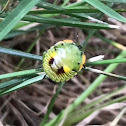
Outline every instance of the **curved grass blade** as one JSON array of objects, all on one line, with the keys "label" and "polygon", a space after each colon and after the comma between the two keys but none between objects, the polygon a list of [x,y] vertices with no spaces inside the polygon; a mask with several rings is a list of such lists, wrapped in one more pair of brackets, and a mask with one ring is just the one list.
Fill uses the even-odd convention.
[{"label": "curved grass blade", "polygon": [[77,111],[74,112],[70,114],[68,118],[67,117],[65,124],[64,122],[64,126],[70,125],[69,126],[73,125],[78,122],[86,118],[86,117],[90,117],[88,116],[90,115],[94,112],[98,111],[103,108],[116,103],[124,102],[126,100],[126,96],[121,96],[123,97],[116,98],[112,100],[110,100],[107,102],[102,103],[104,104],[98,105],[95,104],[95,107],[89,108],[91,109],[86,110],[84,109],[83,111],[83,108],[81,108]]},{"label": "curved grass blade", "polygon": [[124,50],[126,50],[126,47],[123,45],[119,43],[104,37],[97,32],[95,35],[97,36],[95,37],[97,37],[104,41],[105,42],[106,42],[114,46],[119,49]]},{"label": "curved grass blade", "polygon": [[5,19],[5,20],[0,23],[0,40],[1,40],[5,37],[7,33],[9,33],[12,29],[18,22],[19,21],[34,7],[40,0],[22,0],[19,4],[14,10],[9,13],[9,14]]},{"label": "curved grass blade", "polygon": [[126,18],[125,18],[116,12],[112,9],[101,2],[97,0],[83,0],[85,1],[99,10],[105,14],[117,20],[122,22],[126,22]]},{"label": "curved grass blade", "polygon": [[[126,87],[126,85],[110,93],[104,94],[98,99],[94,100],[90,103],[83,106],[78,110],[77,111],[73,111],[71,114],[70,113],[64,123],[64,125],[68,125],[66,124],[69,123],[71,125],[76,123],[84,119],[86,115],[85,112],[88,111],[89,111],[93,108],[97,108],[96,104],[97,105],[101,105],[104,101],[104,104],[106,102],[107,104],[106,99],[109,103],[108,99],[109,101],[113,96],[117,95],[118,91],[119,93],[120,91],[125,89]],[[80,114],[78,115],[78,113],[82,113]],[[77,115],[77,116],[73,116],[73,115]]]},{"label": "curved grass blade", "polygon": [[43,61],[42,60],[42,56],[37,55],[24,52],[18,50],[10,49],[4,47],[0,47],[0,53],[8,54],[11,55],[23,57],[32,59],[37,60]]},{"label": "curved grass blade", "polygon": [[43,79],[45,76],[45,74],[42,74],[42,75],[29,79],[13,87],[6,90],[5,89],[0,91],[0,96],[11,92],[18,89],[22,88],[29,85],[39,81]]}]

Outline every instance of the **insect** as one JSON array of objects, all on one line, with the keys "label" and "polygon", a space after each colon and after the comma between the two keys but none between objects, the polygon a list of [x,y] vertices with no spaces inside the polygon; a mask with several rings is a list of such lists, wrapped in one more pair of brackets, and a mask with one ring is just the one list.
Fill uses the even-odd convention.
[{"label": "insect", "polygon": [[83,64],[84,66],[86,60],[86,56],[84,54],[75,43],[71,40],[62,40],[64,41],[60,41],[53,46],[46,52],[44,52],[43,57],[43,67],[44,71],[49,77],[51,79],[56,82],[62,82],[67,81],[74,77],[83,67]]}]

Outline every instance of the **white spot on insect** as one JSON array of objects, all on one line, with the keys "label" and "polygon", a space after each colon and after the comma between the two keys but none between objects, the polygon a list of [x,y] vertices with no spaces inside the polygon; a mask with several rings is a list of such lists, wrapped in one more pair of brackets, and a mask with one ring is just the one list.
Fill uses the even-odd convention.
[{"label": "white spot on insect", "polygon": [[53,70],[57,70],[63,66],[63,62],[62,59],[65,58],[66,58],[66,51],[64,49],[60,49],[59,48],[58,53],[54,58],[53,65],[52,63],[51,67]]}]

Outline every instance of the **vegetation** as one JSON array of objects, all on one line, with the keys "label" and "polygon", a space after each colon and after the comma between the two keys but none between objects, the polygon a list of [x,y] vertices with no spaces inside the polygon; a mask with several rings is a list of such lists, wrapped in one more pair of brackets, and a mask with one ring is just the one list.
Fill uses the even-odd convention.
[{"label": "vegetation", "polygon": [[[49,0],[2,0],[0,3],[1,8],[0,15],[1,19],[0,28],[0,57],[1,64],[0,69],[0,97],[1,95],[0,102],[1,120],[3,124],[16,125],[35,126],[39,125],[44,126],[60,126],[85,125],[89,124],[94,125],[101,125],[110,123],[111,126],[122,125],[126,124],[124,112],[125,113],[126,96],[125,93],[126,88],[125,83],[126,79],[125,74],[126,51],[125,42],[126,40],[125,35],[126,25],[125,27],[126,19],[125,8],[126,0],[82,0],[77,2],[74,0],[55,0],[50,2]],[[49,80],[42,68],[42,53],[45,51],[55,43],[64,39],[71,39],[82,46],[86,56],[87,60],[85,67],[77,76],[70,81],[58,84]],[[90,62],[90,58],[98,55],[103,55],[106,57],[102,60]],[[112,119],[108,117],[112,115]],[[104,119],[106,116],[109,119]]]}]

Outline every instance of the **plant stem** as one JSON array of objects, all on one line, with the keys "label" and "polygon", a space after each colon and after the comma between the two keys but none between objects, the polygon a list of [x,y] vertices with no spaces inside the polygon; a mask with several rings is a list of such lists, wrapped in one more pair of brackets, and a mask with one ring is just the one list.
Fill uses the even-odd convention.
[{"label": "plant stem", "polygon": [[62,88],[64,84],[64,82],[60,84],[55,94],[51,100],[51,101],[48,107],[48,111],[46,113],[46,115],[45,115],[43,120],[40,126],[44,126],[49,116],[49,115],[52,111],[52,109],[54,105],[56,99]]},{"label": "plant stem", "polygon": [[122,59],[117,59],[119,60],[115,59],[103,60],[99,61],[91,62],[86,63],[85,66],[89,66],[102,65],[110,64],[117,63],[125,63],[126,62],[126,58],[120,58]]}]

